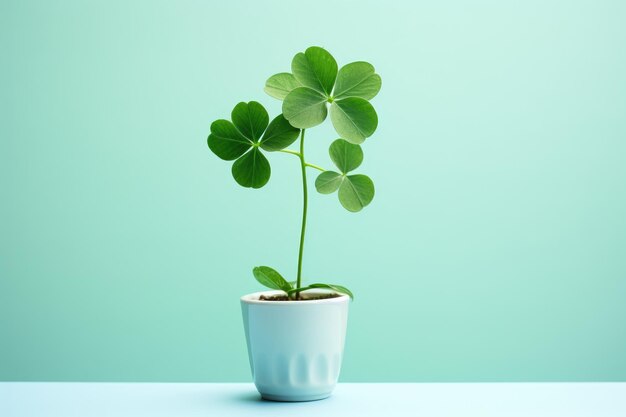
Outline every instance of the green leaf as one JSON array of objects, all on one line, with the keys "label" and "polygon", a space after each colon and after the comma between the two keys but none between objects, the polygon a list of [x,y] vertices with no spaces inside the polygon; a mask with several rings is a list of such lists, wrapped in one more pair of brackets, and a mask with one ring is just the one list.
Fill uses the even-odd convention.
[{"label": "green leaf", "polygon": [[318,47],[310,47],[303,53],[299,53],[295,55],[292,61],[292,72],[296,79],[304,86],[315,90],[329,97],[332,91],[337,75],[338,67],[336,62],[332,55],[322,48]]},{"label": "green leaf", "polygon": [[367,100],[356,97],[351,97],[333,101],[330,111],[331,120],[336,131],[343,138],[354,144],[360,144],[368,137],[372,135],[376,129],[378,122],[377,115],[373,107]]},{"label": "green leaf", "polygon": [[358,212],[371,202],[375,193],[374,185],[371,179],[365,175],[358,174],[344,177],[343,181],[340,186],[338,195],[339,200],[343,207],[352,212]]},{"label": "green leaf", "polygon": [[286,281],[277,271],[270,267],[266,266],[260,266],[253,269],[253,274],[257,281],[266,287],[273,289],[282,290],[286,292],[292,289],[291,284]]},{"label": "green leaf", "polygon": [[326,98],[318,92],[306,87],[300,87],[295,89],[287,95],[283,102],[282,108],[284,117],[288,120],[290,124],[298,128],[303,129],[313,127],[322,123],[325,119],[327,115]]},{"label": "green leaf", "polygon": [[376,96],[381,87],[381,79],[379,75],[375,74],[375,70],[373,66],[366,62],[354,62],[344,66],[339,70],[333,95],[335,99],[351,97],[358,97],[369,100]]},{"label": "green leaf", "polygon": [[300,129],[293,127],[285,118],[282,114],[274,119],[269,125],[260,142],[260,146],[265,150],[270,151],[276,151],[281,150],[292,144],[297,138],[300,132]]},{"label": "green leaf", "polygon": [[232,174],[236,181],[242,186],[250,188],[261,188],[268,182],[271,172],[270,166],[268,161],[258,148],[255,146],[254,148],[236,160],[232,167]]},{"label": "green leaf", "polygon": [[244,137],[230,121],[221,119],[214,121],[211,125],[211,132],[207,140],[209,148],[220,158],[224,160],[233,160],[238,158],[242,155],[252,146],[252,142],[248,139]]},{"label": "green leaf", "polygon": [[298,87],[302,86],[291,73],[280,73],[272,76],[267,80],[264,90],[267,94],[275,98],[282,100],[286,97],[289,92]]},{"label": "green leaf", "polygon": [[343,179],[342,175],[336,172],[332,171],[325,171],[320,174],[317,178],[315,182],[315,186],[318,192],[322,194],[330,194],[338,190],[341,184]]},{"label": "green leaf", "polygon": [[243,135],[254,142],[258,141],[261,136],[267,127],[269,122],[269,117],[267,112],[263,106],[259,103],[251,100],[249,103],[241,102],[236,105],[232,112],[231,117],[233,123]]},{"label": "green leaf", "polygon": [[363,152],[360,146],[350,143],[343,139],[337,139],[330,145],[329,152],[331,159],[340,171],[345,174],[358,168],[361,164],[363,160]]},{"label": "green leaf", "polygon": [[346,294],[347,295],[352,299],[354,299],[354,296],[352,292],[347,288],[343,286],[332,284],[314,283],[316,284],[310,284],[309,287],[312,288],[324,288],[331,289],[340,293]]},{"label": "green leaf", "polygon": [[315,283],[317,284],[312,284],[305,287],[297,288],[293,288],[287,291],[288,295],[290,296],[295,293],[299,293],[307,290],[319,288],[328,289],[341,293],[348,295],[351,299],[355,299],[351,291],[345,287],[339,285],[331,284]]}]

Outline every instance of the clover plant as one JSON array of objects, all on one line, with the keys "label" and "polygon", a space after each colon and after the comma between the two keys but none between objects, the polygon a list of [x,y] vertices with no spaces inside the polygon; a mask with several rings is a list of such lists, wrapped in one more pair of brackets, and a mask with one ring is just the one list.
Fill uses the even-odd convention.
[{"label": "clover plant", "polygon": [[[232,176],[242,187],[261,188],[268,182],[272,170],[264,153],[279,152],[295,155],[299,159],[301,171],[303,192],[303,210],[296,280],[290,282],[274,269],[267,266],[254,267],[253,274],[259,283],[269,288],[284,291],[290,299],[299,299],[302,291],[317,288],[325,288],[354,297],[348,288],[335,284],[315,283],[304,286],[302,282],[302,260],[307,219],[308,193],[306,170],[310,168],[321,171],[315,182],[316,190],[323,195],[337,192],[340,204],[350,212],[358,212],[371,202],[375,193],[373,181],[364,174],[349,174],[361,165],[363,158],[363,152],[360,145],[377,129],[378,119],[370,100],[376,96],[381,87],[381,79],[371,64],[361,61],[348,64],[339,69],[334,57],[323,48],[313,46],[294,56],[291,65],[291,73],[278,73],[268,79],[264,89],[267,94],[282,101],[282,113],[270,122],[268,113],[260,103],[254,101],[238,103],[233,109],[230,121],[222,119],[214,121],[211,125],[208,146],[221,159],[234,162],[232,166]],[[329,112],[332,124],[339,137],[330,144],[329,155],[337,170],[327,170],[306,160],[304,143],[305,131],[324,122]],[[300,137],[298,150],[286,149]]]}]

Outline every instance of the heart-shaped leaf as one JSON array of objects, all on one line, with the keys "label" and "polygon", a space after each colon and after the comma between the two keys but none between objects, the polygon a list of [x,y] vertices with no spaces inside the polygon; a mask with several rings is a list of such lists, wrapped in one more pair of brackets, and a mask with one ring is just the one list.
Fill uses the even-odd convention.
[{"label": "heart-shaped leaf", "polygon": [[266,287],[273,289],[282,290],[286,292],[292,289],[292,285],[283,278],[277,271],[270,267],[266,266],[260,266],[253,269],[253,274],[257,281]]},{"label": "heart-shaped leaf", "polygon": [[275,98],[282,100],[287,96],[289,92],[298,87],[302,86],[296,79],[293,74],[289,73],[280,73],[272,76],[267,80],[264,90],[266,93]]},{"label": "heart-shaped leaf", "polygon": [[271,174],[271,170],[269,162],[256,146],[251,150],[235,161],[232,167],[232,174],[235,179],[241,186],[251,188],[262,188],[268,181]]},{"label": "heart-shaped leaf", "polygon": [[336,131],[343,138],[354,144],[360,144],[368,137],[372,135],[377,128],[378,118],[373,106],[365,99],[357,97],[351,97],[340,100],[336,100],[332,103],[330,111],[331,120]]},{"label": "heart-shaped leaf", "polygon": [[333,171],[325,171],[320,174],[317,178],[315,182],[315,186],[318,192],[322,194],[330,194],[338,190],[343,178],[341,174]]},{"label": "heart-shaped leaf", "polygon": [[243,136],[237,129],[232,122],[222,119],[214,121],[211,125],[211,132],[207,140],[209,148],[220,158],[226,160],[232,160],[236,159],[245,153],[252,145],[252,141]]},{"label": "heart-shaped leaf", "polygon": [[292,72],[296,80],[304,86],[315,90],[321,93],[327,97],[331,94],[338,72],[338,67],[336,62],[332,55],[322,48],[318,47],[310,47],[303,53],[299,53],[295,55],[292,61]]},{"label": "heart-shaped leaf", "polygon": [[376,96],[381,87],[381,77],[375,73],[374,67],[370,64],[366,62],[354,62],[344,66],[339,70],[333,94],[334,98],[338,99],[350,97],[359,97],[369,101]]},{"label": "heart-shaped leaf", "polygon": [[299,87],[290,92],[285,98],[282,106],[283,114],[290,124],[298,128],[305,129],[321,124],[325,119],[327,115],[327,98],[320,93],[312,89],[305,87]]},{"label": "heart-shaped leaf", "polygon": [[374,185],[371,179],[365,175],[358,174],[344,177],[339,189],[338,198],[343,207],[352,212],[358,212],[371,202],[375,193]]},{"label": "heart-shaped leaf", "polygon": [[345,174],[358,168],[361,164],[363,160],[363,152],[360,146],[348,142],[348,141],[341,139],[337,139],[330,145],[329,152],[331,159],[340,171]]},{"label": "heart-shaped leaf", "polygon": [[262,138],[260,141],[260,146],[267,151],[278,151],[283,149],[292,144],[298,137],[300,130],[292,126],[285,118],[282,114],[274,119],[269,125]]},{"label": "heart-shaped leaf", "polygon": [[245,137],[250,138],[253,142],[257,142],[267,127],[269,122],[269,115],[263,106],[259,103],[251,100],[249,103],[241,102],[236,105],[231,114],[231,118],[233,123],[237,128]]}]

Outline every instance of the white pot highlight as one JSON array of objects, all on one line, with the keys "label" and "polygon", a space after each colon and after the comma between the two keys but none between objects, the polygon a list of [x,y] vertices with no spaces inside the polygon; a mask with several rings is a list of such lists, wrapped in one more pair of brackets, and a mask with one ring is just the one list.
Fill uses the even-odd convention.
[{"label": "white pot highlight", "polygon": [[332,392],[338,380],[342,360],[350,299],[347,295],[319,300],[299,301],[260,301],[258,296],[285,294],[280,291],[267,291],[241,296],[241,304],[249,357],[254,383],[263,398],[278,401],[310,401],[328,397]]}]

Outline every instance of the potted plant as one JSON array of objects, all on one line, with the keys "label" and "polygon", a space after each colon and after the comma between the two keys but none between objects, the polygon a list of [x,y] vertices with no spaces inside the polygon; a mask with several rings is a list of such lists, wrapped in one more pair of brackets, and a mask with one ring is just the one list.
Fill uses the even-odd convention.
[{"label": "potted plant", "polygon": [[[376,129],[378,121],[376,112],[369,101],[376,96],[381,86],[381,78],[368,62],[353,62],[340,68],[330,53],[319,47],[310,47],[303,53],[295,54],[291,64],[292,72],[273,75],[266,81],[265,92],[282,101],[282,112],[271,121],[265,108],[257,101],[241,102],[234,107],[230,120],[216,120],[211,125],[208,146],[222,160],[233,161],[232,176],[242,187],[262,188],[270,178],[271,169],[265,153],[280,152],[296,156],[299,160],[303,191],[303,209],[296,278],[288,281],[272,267],[260,266],[253,268],[253,275],[259,283],[273,290],[245,295],[240,299],[253,381],[264,399],[281,401],[307,401],[328,397],[336,385],[342,360],[349,304],[354,295],[344,286],[325,283],[304,283],[302,279],[302,259],[305,237],[308,201],[307,168],[321,171],[315,181],[316,190],[323,194],[337,193],[341,206],[352,212],[358,212],[370,203],[374,196],[374,185],[370,178],[361,174],[352,174],[364,160],[361,145]],[[337,170],[328,170],[305,160],[305,131],[324,122],[328,114],[339,137],[330,144],[329,155]],[[286,149],[299,138],[298,150]]]}]

